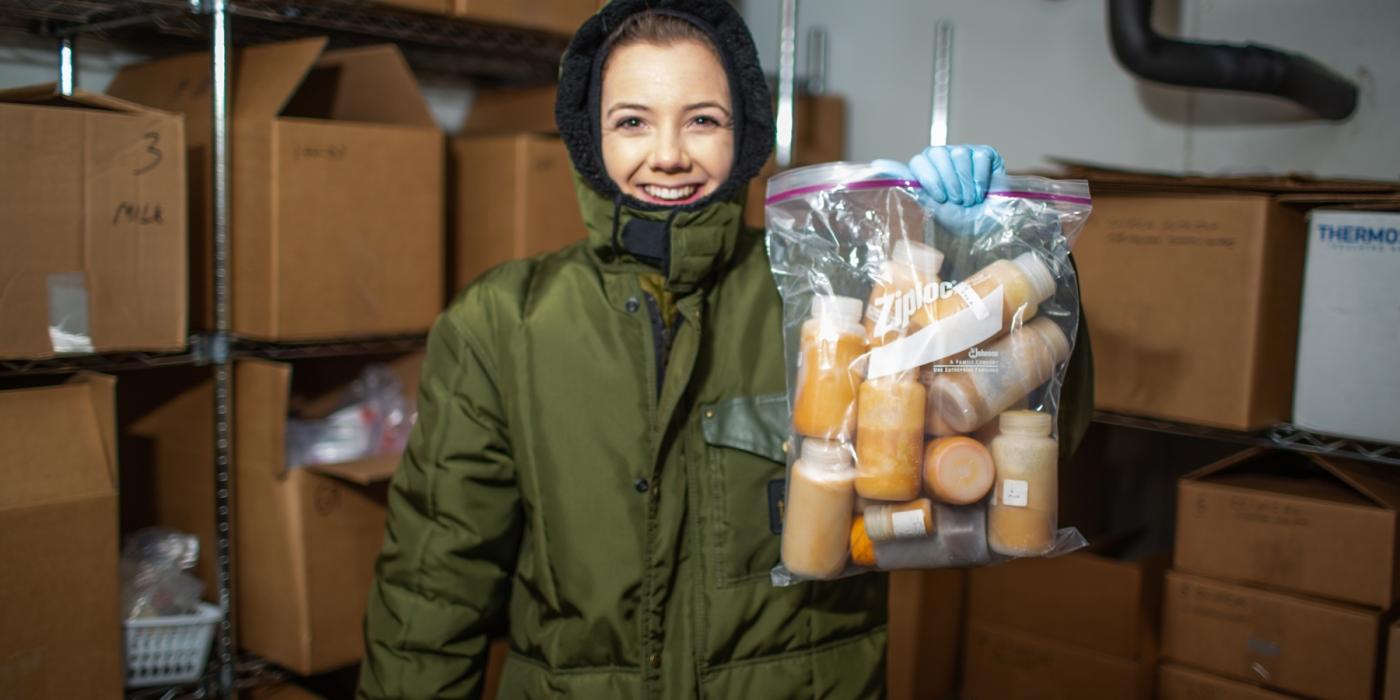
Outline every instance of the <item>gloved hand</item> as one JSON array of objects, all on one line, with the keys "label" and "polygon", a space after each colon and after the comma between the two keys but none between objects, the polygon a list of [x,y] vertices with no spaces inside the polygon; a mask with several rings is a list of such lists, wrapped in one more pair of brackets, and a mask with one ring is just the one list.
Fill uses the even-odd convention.
[{"label": "gloved hand", "polygon": [[931,213],[938,230],[960,236],[978,235],[978,224],[992,225],[982,214],[982,205],[986,198],[993,175],[1005,175],[1003,160],[994,147],[978,145],[930,146],[911,158],[908,165],[889,159],[875,160],[872,165],[884,172],[902,179],[917,180],[926,196],[932,200]]},{"label": "gloved hand", "polygon": [[936,203],[969,206],[981,203],[987,195],[991,176],[1006,173],[1002,158],[993,147],[982,145],[930,146],[910,159],[907,166],[897,161],[885,159],[874,161],[874,166],[889,174],[908,179],[916,179],[924,190]]}]

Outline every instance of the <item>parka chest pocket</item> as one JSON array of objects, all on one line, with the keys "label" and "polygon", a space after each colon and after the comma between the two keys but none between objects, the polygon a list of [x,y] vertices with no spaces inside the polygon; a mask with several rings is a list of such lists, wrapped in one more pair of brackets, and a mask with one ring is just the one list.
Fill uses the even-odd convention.
[{"label": "parka chest pocket", "polygon": [[704,513],[706,546],[718,575],[718,586],[725,587],[760,579],[766,580],[772,567],[778,563],[780,538],[774,527],[784,492],[785,448],[789,418],[787,399],[783,393],[728,399],[702,407],[701,426],[706,445],[704,485],[708,503]]}]

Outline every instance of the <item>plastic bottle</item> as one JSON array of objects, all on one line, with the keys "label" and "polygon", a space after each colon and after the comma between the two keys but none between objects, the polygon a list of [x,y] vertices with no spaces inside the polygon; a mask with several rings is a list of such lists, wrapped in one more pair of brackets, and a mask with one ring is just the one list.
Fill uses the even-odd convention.
[{"label": "plastic bottle", "polygon": [[860,387],[856,447],[858,472],[855,483],[858,493],[865,498],[888,501],[909,501],[917,497],[920,489],[923,451],[924,415],[927,403],[926,389],[911,371],[865,381]]},{"label": "plastic bottle", "polygon": [[866,348],[864,327],[860,323],[863,304],[858,298],[822,295],[813,298],[811,318],[802,324],[798,376],[794,393],[793,420],[794,429],[802,435],[824,439],[849,440],[855,428],[857,391],[862,377],[861,360]]},{"label": "plastic bottle", "polygon": [[910,317],[916,308],[932,307],[938,299],[940,281],[939,274],[944,258],[943,253],[928,245],[913,240],[904,239],[894,242],[889,259],[883,263],[866,308],[865,326],[870,346],[883,345],[909,333]]},{"label": "plastic bottle", "polygon": [[933,506],[936,536],[929,538],[885,541],[873,544],[875,564],[878,569],[884,570],[978,566],[990,563],[991,559],[987,544],[986,509],[981,506],[953,506],[935,502]]},{"label": "plastic bottle", "polygon": [[1000,418],[1001,434],[992,441],[991,451],[996,467],[996,481],[988,511],[988,542],[992,551],[1006,556],[1037,556],[1049,553],[1055,544],[1057,525],[1058,489],[1058,443],[1051,435],[1053,420],[1047,412],[1016,410],[1002,414]]},{"label": "plastic bottle", "polygon": [[810,438],[803,441],[801,456],[792,466],[788,487],[781,545],[781,555],[784,566],[792,573],[807,578],[835,578],[846,566],[855,494],[853,486],[854,473],[848,446],[833,442]]},{"label": "plastic bottle", "polygon": [[874,505],[865,510],[864,519],[867,534],[872,543],[898,539],[910,539],[928,537],[934,534],[934,522],[931,502],[927,499],[918,499],[907,503]]},{"label": "plastic bottle", "polygon": [[1049,318],[1035,320],[997,341],[983,351],[985,357],[994,352],[997,364],[994,371],[945,372],[928,374],[928,411],[937,413],[937,418],[928,421],[928,428],[936,435],[973,432],[1022,399],[1053,376],[1056,366],[1068,358],[1071,348],[1069,340],[1063,331]]},{"label": "plastic bottle", "polygon": [[863,515],[856,515],[852,523],[850,541],[851,562],[859,566],[870,567],[875,565],[874,545],[868,535]]},{"label": "plastic bottle", "polygon": [[[1003,288],[1002,328],[1010,328],[1014,319],[1019,315],[1023,324],[1037,313],[1039,304],[1053,296],[1056,286],[1054,274],[1034,252],[1026,252],[1010,260],[997,260],[975,273],[953,288],[951,294],[938,300],[931,314],[938,319],[946,318],[971,306],[981,309],[978,313],[996,313],[996,309],[986,309],[984,299],[999,286]],[[932,322],[927,306],[915,313],[913,319],[920,328]]]},{"label": "plastic bottle", "polygon": [[924,483],[927,491],[941,502],[957,505],[965,505],[975,503],[983,499],[993,486],[996,472],[992,456],[983,444],[972,438],[961,436],[938,438],[929,442],[926,450],[924,466]]}]

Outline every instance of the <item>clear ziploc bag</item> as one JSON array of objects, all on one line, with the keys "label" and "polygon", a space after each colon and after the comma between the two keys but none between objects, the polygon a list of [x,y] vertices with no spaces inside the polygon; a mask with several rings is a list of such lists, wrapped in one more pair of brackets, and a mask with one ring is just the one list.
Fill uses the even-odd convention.
[{"label": "clear ziploc bag", "polygon": [[865,163],[832,163],[788,171],[769,180],[766,212],[770,263],[782,298],[791,428],[781,564],[772,571],[775,586],[806,579],[829,579],[869,570],[979,566],[1017,557],[1058,555],[1086,545],[1074,528],[1057,529],[1059,393],[1078,324],[1078,283],[1068,252],[1091,209],[1087,182],[995,176],[985,203],[970,207],[934,204],[914,181],[895,178]]}]

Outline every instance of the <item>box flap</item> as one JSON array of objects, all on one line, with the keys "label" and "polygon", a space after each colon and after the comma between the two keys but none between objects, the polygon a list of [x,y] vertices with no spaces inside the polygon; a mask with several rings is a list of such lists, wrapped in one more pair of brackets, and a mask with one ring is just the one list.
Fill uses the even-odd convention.
[{"label": "box flap", "polygon": [[109,459],[111,428],[101,426],[102,419],[110,420],[113,413],[112,405],[100,406],[104,398],[110,402],[109,384],[95,382],[91,386],[85,379],[64,385],[0,392],[0,443],[6,447],[0,454],[0,479],[6,484],[0,491],[0,510],[114,494],[113,467]]},{"label": "box flap", "polygon": [[316,465],[307,466],[302,468],[318,473],[330,476],[364,486],[387,480],[393,476],[400,460],[400,455],[383,455],[345,463]]},{"label": "box flap", "polygon": [[116,427],[115,393],[116,377],[92,372],[81,372],[70,379],[67,383],[79,385],[87,387],[91,395],[93,408],[97,418],[111,487],[116,490],[119,484]]},{"label": "box flap", "polygon": [[131,113],[153,113],[167,115],[171,113],[108,95],[78,90],[67,96],[58,93],[55,83],[41,84],[0,90],[0,102],[6,103],[31,105],[96,109],[108,111]]},{"label": "box flap", "polygon": [[1051,157],[1051,161],[1063,167],[1071,177],[1088,179],[1095,185],[1137,186],[1154,189],[1209,189],[1260,192],[1272,194],[1291,193],[1400,193],[1400,181],[1348,179],[1322,179],[1294,173],[1281,175],[1259,174],[1224,176],[1212,176],[1200,174],[1183,174],[1164,171],[1136,170],[1060,157]]},{"label": "box flap", "polygon": [[465,136],[510,133],[558,133],[554,115],[554,107],[557,88],[555,84],[523,88],[514,87],[476,90],[461,128],[461,135]]},{"label": "box flap", "polygon": [[402,54],[395,45],[386,44],[326,52],[301,82],[300,86],[279,110],[285,116],[430,127],[436,124],[420,91],[418,83]]},{"label": "box flap", "polygon": [[292,366],[286,363],[256,359],[239,360],[234,370],[235,388],[235,438],[238,451],[236,458],[241,468],[253,468],[278,477],[285,473],[285,428],[291,384]]},{"label": "box flap", "polygon": [[[326,37],[313,37],[248,47],[235,52],[232,70],[233,94],[231,102],[236,118],[271,118],[280,112],[297,89],[326,46]],[[119,71],[108,88],[108,93],[138,103],[181,113],[205,113],[209,112],[210,56],[209,52],[198,52],[130,66]]]},{"label": "box flap", "polygon": [[[1392,510],[1400,510],[1400,481],[1375,465],[1312,454],[1304,454],[1300,456],[1365,500],[1379,507]],[[1256,446],[1191,472],[1182,477],[1183,480],[1201,481],[1273,455],[1291,454]]]}]

